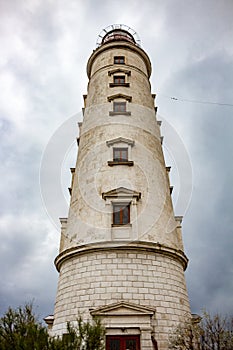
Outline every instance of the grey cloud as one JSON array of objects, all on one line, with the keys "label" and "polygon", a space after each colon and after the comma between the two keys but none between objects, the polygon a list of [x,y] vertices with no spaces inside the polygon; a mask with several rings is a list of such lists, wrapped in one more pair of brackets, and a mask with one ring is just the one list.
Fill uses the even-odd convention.
[{"label": "grey cloud", "polygon": [[[56,253],[56,245],[44,246],[45,243],[50,241],[48,238],[49,227],[43,219],[42,213],[41,217],[31,216],[27,217],[27,215],[23,216],[18,215],[17,219],[13,216],[1,217],[1,235],[3,243],[0,248],[1,263],[3,274],[1,277],[1,285],[0,289],[1,299],[0,308],[1,312],[6,309],[9,305],[16,306],[25,302],[33,300],[37,303],[41,301],[45,302],[45,294],[51,304],[56,285],[56,275],[53,267],[50,263],[52,254]],[[45,311],[43,305],[40,306]],[[57,239],[56,234],[54,238]]]},{"label": "grey cloud", "polygon": [[233,207],[232,203],[233,193],[231,184],[233,176],[232,154],[233,148],[232,139],[233,119],[231,118],[233,107],[209,104],[193,103],[181,100],[188,100],[227,103],[232,103],[232,79],[233,75],[232,56],[228,48],[222,50],[221,46],[211,52],[207,50],[202,52],[202,57],[196,59],[195,55],[187,60],[182,68],[177,67],[176,72],[168,78],[163,87],[163,91],[168,91],[167,95],[178,97],[178,102],[164,97],[159,97],[159,109],[176,127],[188,150],[193,170],[193,191],[190,206],[184,218],[183,227],[183,233],[186,252],[190,260],[189,266],[186,275],[192,310],[199,313],[203,307],[213,312],[231,313],[233,275],[232,271],[233,261],[232,255],[233,247],[232,217]]}]

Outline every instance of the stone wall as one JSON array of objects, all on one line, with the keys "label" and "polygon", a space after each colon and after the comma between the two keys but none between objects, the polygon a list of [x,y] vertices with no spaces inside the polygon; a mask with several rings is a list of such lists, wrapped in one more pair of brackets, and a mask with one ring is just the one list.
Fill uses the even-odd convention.
[{"label": "stone wall", "polygon": [[52,331],[58,334],[66,331],[66,322],[71,321],[76,319],[79,313],[85,316],[83,318],[90,318],[89,310],[110,304],[122,300],[145,306],[156,307],[155,333],[155,337],[159,343],[166,340],[171,329],[177,322],[190,312],[188,298],[185,286],[185,282],[183,268],[180,262],[171,257],[151,252],[141,251],[140,249],[127,252],[127,247],[124,249],[119,248],[106,252],[96,251],[71,258],[63,263],[61,266],[58,291],[55,308],[56,319]]}]

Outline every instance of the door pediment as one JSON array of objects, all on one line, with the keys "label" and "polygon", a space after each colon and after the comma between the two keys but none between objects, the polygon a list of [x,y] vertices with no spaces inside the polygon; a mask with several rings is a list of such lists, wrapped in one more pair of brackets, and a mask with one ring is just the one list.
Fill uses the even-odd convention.
[{"label": "door pediment", "polygon": [[110,304],[106,306],[90,310],[91,315],[94,316],[146,316],[151,316],[155,314],[156,309],[152,307],[138,305],[138,304],[131,303],[123,301],[115,303],[111,304]]}]

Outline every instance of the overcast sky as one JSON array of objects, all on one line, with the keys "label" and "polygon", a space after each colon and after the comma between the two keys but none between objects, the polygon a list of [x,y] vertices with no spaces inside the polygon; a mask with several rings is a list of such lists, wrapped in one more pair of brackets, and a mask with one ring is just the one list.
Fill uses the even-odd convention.
[{"label": "overcast sky", "polygon": [[232,160],[233,148],[233,0],[195,0],[146,0],[90,1],[32,0],[0,0],[0,32],[1,44],[0,67],[0,158],[1,162],[0,203],[0,314],[10,305],[14,307],[33,300],[37,312],[43,317],[53,312],[58,275],[52,262],[58,251],[60,235],[58,218],[67,216],[69,196],[67,188],[70,184],[70,167],[74,166],[77,149],[75,139],[78,134],[77,121],[81,121],[82,96],[87,90],[86,63],[96,44],[97,37],[103,28],[114,23],[123,23],[135,29],[141,39],[141,44],[151,59],[153,72],[151,78],[152,92],[156,93],[159,118],[163,121],[164,148],[168,165],[172,164],[171,181],[174,186],[173,197],[176,215],[183,215],[183,236],[186,253],[190,260],[186,277],[192,312],[199,313],[204,308],[212,312],[233,313],[233,164]]}]

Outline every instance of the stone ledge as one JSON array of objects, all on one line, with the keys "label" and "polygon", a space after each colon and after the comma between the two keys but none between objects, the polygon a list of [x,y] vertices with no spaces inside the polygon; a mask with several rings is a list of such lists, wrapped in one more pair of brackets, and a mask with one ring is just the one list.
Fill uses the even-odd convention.
[{"label": "stone ledge", "polygon": [[116,112],[110,111],[109,114],[109,116],[123,115],[130,116],[131,114],[131,112]]},{"label": "stone ledge", "polygon": [[109,83],[109,87],[120,87],[118,86],[125,87],[130,87],[130,84],[128,83]]},{"label": "stone ledge", "polygon": [[132,224],[128,223],[126,224],[112,224],[111,227],[114,228],[122,228],[120,229],[124,228],[122,229],[132,227]]},{"label": "stone ledge", "polygon": [[132,161],[108,161],[108,165],[111,166],[122,165],[133,166],[134,164],[134,162]]},{"label": "stone ledge", "polygon": [[184,252],[167,246],[156,243],[141,241],[136,241],[132,242],[126,241],[104,241],[106,242],[92,243],[78,246],[70,248],[62,252],[56,257],[54,262],[56,267],[59,273],[62,263],[76,256],[85,254],[89,254],[94,252],[105,251],[111,252],[115,251],[119,252],[120,251],[128,251],[126,252],[133,251],[152,252],[156,254],[166,255],[180,262],[184,270],[187,268],[188,263],[188,259]]}]

